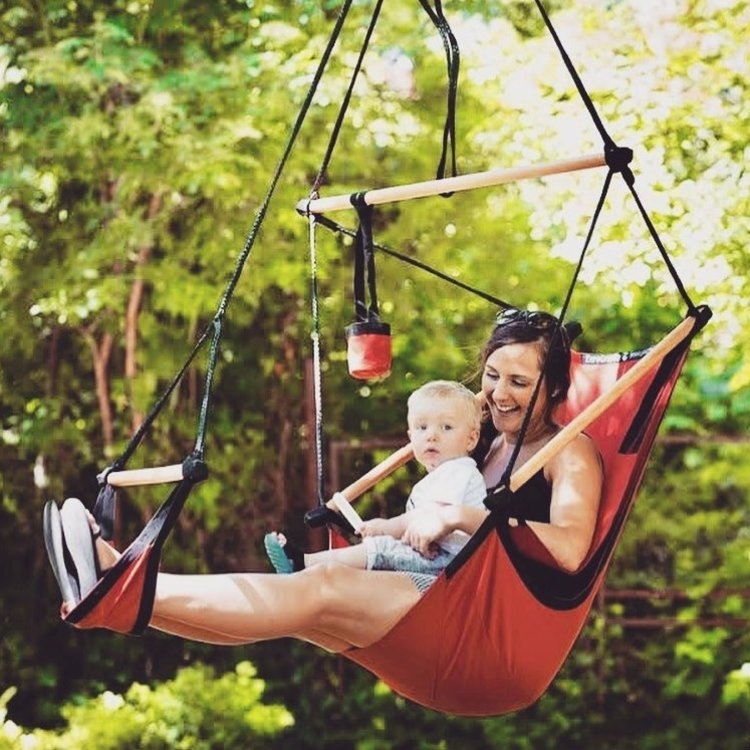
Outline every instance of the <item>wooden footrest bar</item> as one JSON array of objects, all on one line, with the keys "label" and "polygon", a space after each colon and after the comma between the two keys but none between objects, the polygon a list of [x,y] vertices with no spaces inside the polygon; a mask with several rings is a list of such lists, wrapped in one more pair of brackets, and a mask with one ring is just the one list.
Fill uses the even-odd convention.
[{"label": "wooden footrest bar", "polygon": [[175,464],[166,466],[131,470],[127,470],[111,472],[107,477],[108,484],[118,487],[122,487],[139,486],[180,482],[184,477],[183,464]]}]

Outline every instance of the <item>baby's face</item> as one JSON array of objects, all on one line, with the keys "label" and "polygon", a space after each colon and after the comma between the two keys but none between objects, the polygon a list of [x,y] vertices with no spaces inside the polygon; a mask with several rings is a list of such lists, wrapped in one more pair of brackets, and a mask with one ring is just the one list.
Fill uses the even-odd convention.
[{"label": "baby's face", "polygon": [[466,407],[456,399],[444,398],[420,398],[410,405],[408,417],[409,436],[415,457],[429,472],[447,460],[465,456],[476,446],[478,430],[473,428],[468,420]]}]

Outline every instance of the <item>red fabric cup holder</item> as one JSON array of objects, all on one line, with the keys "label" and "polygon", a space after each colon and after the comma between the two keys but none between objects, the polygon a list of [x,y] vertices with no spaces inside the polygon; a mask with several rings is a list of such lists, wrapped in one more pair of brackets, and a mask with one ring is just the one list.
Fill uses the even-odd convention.
[{"label": "red fabric cup holder", "polygon": [[352,324],[346,328],[347,348],[347,360],[350,375],[357,379],[369,379],[388,376],[391,369],[392,357],[390,327],[387,323],[379,322],[365,321]]}]

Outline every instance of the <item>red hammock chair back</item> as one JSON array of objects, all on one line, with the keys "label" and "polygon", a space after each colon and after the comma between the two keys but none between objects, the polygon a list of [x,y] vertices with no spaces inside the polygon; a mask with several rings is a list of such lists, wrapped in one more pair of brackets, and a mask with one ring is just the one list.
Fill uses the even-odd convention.
[{"label": "red hammock chair back", "polygon": [[[374,673],[400,694],[427,707],[459,715],[478,716],[501,714],[528,706],[540,697],[557,673],[583,627],[640,484],[651,447],[688,350],[686,341],[612,403],[586,430],[598,447],[604,464],[605,485],[594,539],[588,558],[576,574],[561,572],[528,526],[510,527],[502,520],[453,576],[442,575],[408,614],[385,637],[367,648],[349,650],[343,655]],[[556,417],[563,426],[601,395],[607,393],[624,373],[631,369],[645,352],[604,356],[573,353],[570,394]]]}]

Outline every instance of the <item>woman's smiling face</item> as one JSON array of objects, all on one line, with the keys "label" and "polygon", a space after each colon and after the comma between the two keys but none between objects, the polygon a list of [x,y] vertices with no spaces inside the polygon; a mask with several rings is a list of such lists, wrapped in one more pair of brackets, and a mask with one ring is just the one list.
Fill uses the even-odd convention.
[{"label": "woman's smiling face", "polygon": [[[493,423],[498,432],[515,439],[520,431],[540,373],[540,347],[537,342],[507,344],[496,349],[487,357],[482,374],[482,390],[485,395]],[[525,440],[532,440],[546,429],[544,417],[547,404],[546,388],[542,387],[539,392]]]}]

